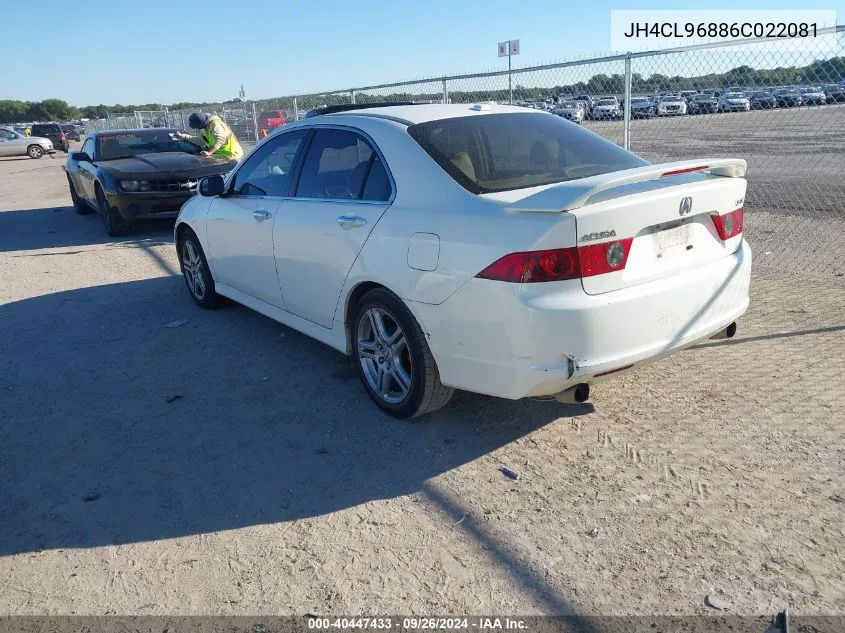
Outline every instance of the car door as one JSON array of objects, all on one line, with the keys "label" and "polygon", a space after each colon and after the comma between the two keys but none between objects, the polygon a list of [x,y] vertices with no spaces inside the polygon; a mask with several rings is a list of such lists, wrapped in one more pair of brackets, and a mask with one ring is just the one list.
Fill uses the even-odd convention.
[{"label": "car door", "polygon": [[20,142],[20,137],[15,133],[5,129],[0,129],[0,156],[12,156],[26,153],[27,145]]},{"label": "car door", "polygon": [[95,142],[93,138],[87,138],[80,151],[88,155],[92,161],[75,161],[75,168],[69,172],[76,188],[77,195],[90,202],[96,204],[95,191],[96,165],[94,164],[95,152]]},{"label": "car door", "polygon": [[281,204],[274,228],[274,254],[287,311],[330,329],[340,293],[350,269],[373,228],[393,200],[393,188],[388,169],[374,144],[358,131],[340,127],[318,126],[305,153],[293,195]]},{"label": "car door", "polygon": [[227,193],[213,200],[208,211],[206,228],[211,262],[216,280],[260,300],[283,309],[285,304],[280,286],[273,253],[273,227],[282,199],[289,194],[293,167],[300,148],[308,134],[308,130],[296,130],[273,138],[246,159],[233,176]]}]

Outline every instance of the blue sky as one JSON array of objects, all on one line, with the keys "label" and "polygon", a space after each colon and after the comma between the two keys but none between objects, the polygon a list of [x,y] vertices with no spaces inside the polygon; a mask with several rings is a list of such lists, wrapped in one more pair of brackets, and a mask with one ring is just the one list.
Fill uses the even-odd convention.
[{"label": "blue sky", "polygon": [[[0,43],[0,99],[38,100],[51,97],[62,98],[75,105],[220,100],[233,98],[243,83],[248,98],[255,99],[466,72],[506,69],[506,59],[497,58],[496,42],[519,37],[522,50],[513,65],[528,65],[608,52],[610,9],[680,8],[676,2],[598,2],[470,0],[428,0],[424,2],[388,2],[384,0],[330,0],[317,4],[310,2],[239,0],[229,3],[146,0],[142,2],[78,0],[69,12],[63,0],[53,0],[53,18],[64,19],[64,25],[32,27],[32,1],[3,0],[0,14],[8,19]],[[797,9],[802,3],[778,0],[750,0],[739,3],[714,0],[687,4],[684,8],[731,9]],[[845,18],[845,0],[830,0],[804,8],[836,10],[839,23]],[[32,28],[46,28],[50,36],[36,47],[32,47]],[[319,6],[324,17],[318,17],[314,7]]]}]

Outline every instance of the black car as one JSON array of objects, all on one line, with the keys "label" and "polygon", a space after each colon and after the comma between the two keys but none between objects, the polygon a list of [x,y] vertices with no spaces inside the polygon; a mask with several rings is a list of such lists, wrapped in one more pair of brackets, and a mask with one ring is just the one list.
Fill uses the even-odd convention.
[{"label": "black car", "polygon": [[773,92],[773,96],[775,97],[777,103],[777,107],[798,107],[804,105],[801,95],[795,89],[778,89]]},{"label": "black car", "polygon": [[772,109],[777,107],[777,100],[772,93],[765,91],[753,91],[749,97],[749,100],[751,109]]},{"label": "black car", "polygon": [[62,130],[64,131],[68,138],[68,140],[77,141],[81,141],[81,136],[80,129],[77,125],[73,124],[66,124],[61,126]]},{"label": "black car", "polygon": [[65,167],[73,205],[78,213],[83,214],[95,211],[101,213],[106,231],[111,237],[130,233],[135,220],[176,217],[183,203],[196,194],[198,182],[202,177],[227,174],[238,162],[213,156],[200,156],[200,143],[174,138],[175,128],[153,128],[104,131],[89,134],[79,152],[70,153]]},{"label": "black car", "polygon": [[692,97],[688,102],[688,114],[692,115],[696,114],[715,113],[719,112],[719,104],[718,99],[708,95],[700,94]]},{"label": "black car", "polygon": [[68,154],[70,147],[70,143],[66,133],[58,123],[52,122],[50,123],[37,123],[32,125],[30,135],[49,139],[52,142],[55,149],[60,149]]}]

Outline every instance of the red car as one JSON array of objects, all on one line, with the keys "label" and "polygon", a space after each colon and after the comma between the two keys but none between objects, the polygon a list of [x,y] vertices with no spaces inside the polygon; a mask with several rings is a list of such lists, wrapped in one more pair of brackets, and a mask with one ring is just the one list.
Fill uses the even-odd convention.
[{"label": "red car", "polygon": [[287,119],[284,112],[280,109],[275,111],[262,113],[259,119],[259,124],[260,128],[259,132],[261,138],[265,137],[271,130],[287,123]]}]

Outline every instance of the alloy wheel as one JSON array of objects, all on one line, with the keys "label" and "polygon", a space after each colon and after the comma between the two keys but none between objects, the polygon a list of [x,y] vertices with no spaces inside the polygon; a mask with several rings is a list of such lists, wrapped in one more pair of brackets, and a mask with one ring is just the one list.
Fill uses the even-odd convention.
[{"label": "alloy wheel", "polygon": [[397,321],[387,310],[374,307],[366,311],[361,317],[357,330],[357,342],[358,358],[369,386],[386,404],[399,404],[407,398],[412,384],[412,360],[406,335]]},{"label": "alloy wheel", "polygon": [[183,254],[182,261],[183,273],[190,291],[196,299],[201,301],[206,296],[206,284],[204,274],[204,267],[202,259],[194,243],[189,238],[183,242]]}]

